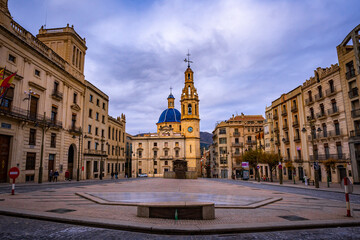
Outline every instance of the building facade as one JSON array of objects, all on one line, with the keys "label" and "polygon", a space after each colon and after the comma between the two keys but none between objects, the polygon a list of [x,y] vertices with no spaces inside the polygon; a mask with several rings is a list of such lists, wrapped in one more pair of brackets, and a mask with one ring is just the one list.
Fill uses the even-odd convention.
[{"label": "building facade", "polygon": [[[222,178],[241,177],[241,168],[242,157],[245,151],[256,148],[258,143],[256,137],[259,131],[263,131],[264,118],[260,115],[246,115],[242,114],[240,115],[233,116],[229,119],[221,122],[217,124],[213,132],[214,154],[216,160],[215,169],[213,170],[214,174]],[[253,169],[250,169],[250,177],[254,178],[254,173]]]},{"label": "building facade", "polygon": [[346,176],[352,177],[350,162],[347,125],[344,106],[343,93],[340,78],[340,69],[337,64],[327,68],[318,68],[314,71],[315,75],[305,82],[302,87],[305,109],[306,123],[305,127],[308,139],[309,161],[311,168],[311,175],[314,176],[314,165],[316,162],[319,166],[319,180],[326,182],[328,169],[324,164],[331,159],[337,161],[330,171],[329,178],[330,182],[339,182]]},{"label": "building facade", "polygon": [[163,177],[165,171],[174,171],[174,167],[173,162],[178,160],[185,161],[187,166],[187,171],[196,172],[199,176],[201,174],[200,159],[201,161],[200,140],[199,98],[194,83],[193,72],[189,65],[185,72],[185,82],[181,97],[181,114],[175,107],[175,99],[172,93],[168,96],[168,108],[162,112],[157,123],[157,133],[139,134],[131,137],[132,141],[132,161],[131,165],[132,171],[132,176],[139,176],[139,174],[146,174],[151,177]]},{"label": "building facade", "polygon": [[126,138],[126,134],[125,129],[126,119],[124,114],[122,114],[121,117],[114,118],[108,115],[108,128],[107,151],[107,174],[109,175],[113,173],[118,173],[119,177],[125,177],[126,150],[126,144],[125,142]]},{"label": "building facade", "polygon": [[348,129],[351,164],[354,183],[360,183],[360,106],[359,97],[360,77],[360,48],[359,37],[360,25],[358,25],[348,34],[337,48],[338,60],[339,61],[341,86],[343,90],[343,94],[346,117],[346,124]]}]

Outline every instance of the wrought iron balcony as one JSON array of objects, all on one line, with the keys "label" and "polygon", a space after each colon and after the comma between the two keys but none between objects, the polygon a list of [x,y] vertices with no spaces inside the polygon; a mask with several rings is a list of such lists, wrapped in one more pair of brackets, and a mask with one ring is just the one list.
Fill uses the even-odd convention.
[{"label": "wrought iron balcony", "polygon": [[355,77],[355,69],[351,69],[347,72],[346,73],[346,79],[348,80],[354,77]]},{"label": "wrought iron balcony", "polygon": [[279,127],[274,127],[274,132],[279,132]]},{"label": "wrought iron balcony", "polygon": [[19,108],[15,107],[6,108],[2,107],[0,107],[0,114],[2,114],[15,119],[32,122],[40,126],[51,127],[58,128],[62,128],[62,122],[57,120],[46,117],[40,114]]},{"label": "wrought iron balcony", "polygon": [[234,152],[233,154],[232,152],[232,157],[240,157],[241,155],[241,153],[239,152]]},{"label": "wrought iron balcony", "polygon": [[325,91],[326,92],[326,96],[328,97],[333,95],[336,94],[336,88],[334,87],[332,88],[330,88]]},{"label": "wrought iron balcony", "polygon": [[63,97],[63,93],[59,92],[59,91],[54,89],[52,93],[52,97],[56,99],[61,100]]},{"label": "wrought iron balcony", "polygon": [[310,105],[314,103],[314,102],[313,98],[309,98],[305,100],[305,104],[307,105]]},{"label": "wrought iron balcony", "polygon": [[243,147],[243,143],[232,143],[232,146],[235,147]]},{"label": "wrought iron balcony", "polygon": [[357,87],[353,88],[348,92],[349,99],[350,98],[351,99],[355,97],[358,97],[359,96],[358,89]]},{"label": "wrought iron balcony", "polygon": [[69,128],[69,132],[79,134],[83,133],[82,132],[81,127],[73,126],[75,125],[70,125]]},{"label": "wrought iron balcony", "polygon": [[100,155],[104,156],[108,156],[107,155],[106,151],[91,149],[84,149],[84,154],[87,155],[95,155],[102,156]]},{"label": "wrought iron balcony", "polygon": [[350,132],[350,137],[360,137],[360,130],[353,130],[351,131]]},{"label": "wrought iron balcony", "polygon": [[345,154],[339,153],[341,154],[323,154],[315,155],[315,158],[314,155],[310,155],[310,161],[322,161],[330,159],[341,160],[346,160],[347,158],[346,154]]},{"label": "wrought iron balcony", "polygon": [[293,107],[292,105],[291,112],[297,112],[298,110],[298,109],[297,105],[294,105]]},{"label": "wrought iron balcony", "polygon": [[289,138],[284,138],[284,142],[283,140],[284,144],[289,144],[290,143]]},{"label": "wrought iron balcony", "polygon": [[351,111],[351,114],[353,118],[360,117],[360,109],[355,109]]},{"label": "wrought iron balcony", "polygon": [[294,157],[294,162],[297,163],[302,163],[303,161],[304,160],[300,157]]},{"label": "wrought iron balcony", "polygon": [[287,116],[287,110],[282,110],[281,115],[283,116]]},{"label": "wrought iron balcony", "polygon": [[295,136],[294,138],[294,142],[300,142],[301,140],[300,136]]},{"label": "wrought iron balcony", "polygon": [[328,115],[330,115],[331,116],[339,113],[339,111],[337,107],[332,107],[334,108],[328,109]]},{"label": "wrought iron balcony", "polygon": [[324,94],[321,92],[315,95],[315,101],[318,101],[323,99],[324,98]]},{"label": "wrought iron balcony", "polygon": [[327,117],[326,116],[325,110],[324,112],[317,113],[317,118],[319,119]]},{"label": "wrought iron balcony", "polygon": [[293,122],[292,125],[292,126],[296,128],[299,127],[299,122],[297,120]]},{"label": "wrought iron balcony", "polygon": [[278,114],[274,114],[273,116],[273,120],[278,120]]},{"label": "wrought iron balcony", "polygon": [[288,124],[284,124],[282,129],[285,131],[289,130],[288,129]]},{"label": "wrought iron balcony", "polygon": [[233,135],[233,137],[240,137],[240,133],[238,132],[234,132]]}]

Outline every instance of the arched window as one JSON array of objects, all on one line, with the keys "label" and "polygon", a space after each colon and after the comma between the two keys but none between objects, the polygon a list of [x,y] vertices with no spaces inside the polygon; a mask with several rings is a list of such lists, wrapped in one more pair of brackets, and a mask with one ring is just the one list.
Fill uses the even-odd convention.
[{"label": "arched window", "polygon": [[195,103],[195,111],[194,112],[196,116],[197,114],[197,105]]},{"label": "arched window", "polygon": [[188,104],[188,113],[189,115],[192,114],[192,105],[190,104]]},{"label": "arched window", "polygon": [[185,105],[182,105],[182,115],[186,114],[185,113]]},{"label": "arched window", "polygon": [[190,80],[190,73],[188,73],[188,80]]}]

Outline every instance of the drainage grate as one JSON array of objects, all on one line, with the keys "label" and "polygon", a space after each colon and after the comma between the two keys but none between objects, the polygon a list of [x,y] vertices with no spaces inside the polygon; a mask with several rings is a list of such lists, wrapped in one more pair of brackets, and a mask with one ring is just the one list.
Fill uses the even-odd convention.
[{"label": "drainage grate", "polygon": [[320,200],[317,198],[310,198],[312,197],[306,198],[306,197],[302,199],[311,200]]},{"label": "drainage grate", "polygon": [[298,221],[309,220],[305,218],[304,218],[294,215],[290,215],[288,216],[278,216],[281,218],[291,221]]},{"label": "drainage grate", "polygon": [[75,211],[77,210],[68,209],[60,208],[59,209],[55,209],[46,211],[47,212],[62,213],[61,214]]}]

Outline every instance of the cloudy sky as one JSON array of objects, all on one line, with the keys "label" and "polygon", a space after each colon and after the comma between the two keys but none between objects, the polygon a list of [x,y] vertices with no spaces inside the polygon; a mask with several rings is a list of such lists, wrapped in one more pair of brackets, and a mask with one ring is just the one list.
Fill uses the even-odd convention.
[{"label": "cloudy sky", "polygon": [[291,90],[301,84],[312,75],[316,67],[326,67],[337,62],[336,48],[350,31],[360,23],[360,1],[356,0],[304,0],[300,1],[268,0],[200,0],[194,1],[182,0],[9,0],[9,9],[14,19],[36,36],[40,27],[46,23],[46,28],[64,27],[69,22],[81,36],[86,38],[88,48],[85,63],[85,78],[93,83],[110,97],[109,114],[115,117],[125,112],[127,119],[127,132],[133,134],[156,131],[156,123],[162,111],[167,108],[167,98],[171,85],[176,99],[176,107],[180,109],[180,96],[184,83],[184,72],[187,66],[183,60],[190,49],[195,83],[200,99],[201,130],[212,132],[216,122],[230,118],[232,114],[264,114],[265,107],[282,94]]}]

